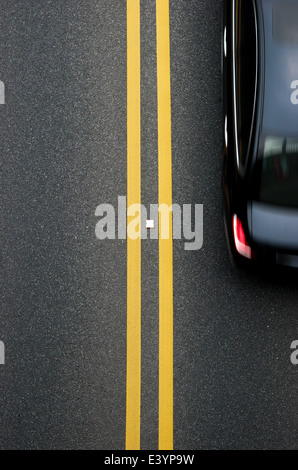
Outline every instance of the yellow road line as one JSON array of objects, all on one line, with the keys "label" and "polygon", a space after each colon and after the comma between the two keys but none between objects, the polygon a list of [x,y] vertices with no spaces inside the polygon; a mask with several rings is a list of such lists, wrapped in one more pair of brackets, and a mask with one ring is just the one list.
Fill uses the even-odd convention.
[{"label": "yellow road line", "polygon": [[[136,450],[140,449],[141,365],[141,238],[134,240],[127,237],[127,360],[126,407],[126,450]],[[140,127],[140,0],[127,0],[127,207],[141,203],[141,150]],[[127,217],[128,226],[131,218]]]},{"label": "yellow road line", "polygon": [[[170,217],[170,225],[169,236],[166,240],[161,238],[161,229],[159,235],[159,450],[172,450],[173,446],[173,254],[172,231],[172,217]],[[169,17],[169,0],[156,0],[157,55],[157,81],[158,103],[158,158],[159,180],[159,206],[163,204],[172,205],[172,169],[171,146],[171,98],[170,75],[170,40]]]}]

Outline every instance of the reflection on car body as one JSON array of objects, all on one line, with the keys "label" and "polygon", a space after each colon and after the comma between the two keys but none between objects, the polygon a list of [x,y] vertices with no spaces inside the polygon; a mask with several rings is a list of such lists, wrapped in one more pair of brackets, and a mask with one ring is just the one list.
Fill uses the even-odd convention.
[{"label": "reflection on car body", "polygon": [[223,88],[224,118],[223,173],[224,207],[225,226],[230,254],[235,262],[248,260],[267,265],[277,264],[294,267],[298,267],[298,0],[224,0],[223,48],[223,70],[224,84]]}]

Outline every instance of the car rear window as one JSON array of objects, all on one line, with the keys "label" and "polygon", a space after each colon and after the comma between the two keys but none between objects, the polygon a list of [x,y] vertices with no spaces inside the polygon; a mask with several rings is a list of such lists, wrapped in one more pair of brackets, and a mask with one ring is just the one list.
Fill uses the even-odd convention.
[{"label": "car rear window", "polygon": [[290,1],[277,3],[273,8],[273,38],[280,42],[288,43],[292,43],[298,44],[298,6],[297,2]]},{"label": "car rear window", "polygon": [[267,136],[264,141],[260,187],[260,193],[259,200],[265,203],[287,207],[298,207],[298,139]]}]

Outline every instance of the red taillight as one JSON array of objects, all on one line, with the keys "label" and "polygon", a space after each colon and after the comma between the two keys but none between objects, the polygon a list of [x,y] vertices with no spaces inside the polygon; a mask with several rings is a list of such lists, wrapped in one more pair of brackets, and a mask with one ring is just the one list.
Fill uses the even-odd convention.
[{"label": "red taillight", "polygon": [[247,258],[251,259],[252,257],[252,252],[251,248],[247,243],[246,241],[244,232],[241,221],[239,219],[236,214],[234,214],[233,219],[233,230],[235,246],[238,253]]}]

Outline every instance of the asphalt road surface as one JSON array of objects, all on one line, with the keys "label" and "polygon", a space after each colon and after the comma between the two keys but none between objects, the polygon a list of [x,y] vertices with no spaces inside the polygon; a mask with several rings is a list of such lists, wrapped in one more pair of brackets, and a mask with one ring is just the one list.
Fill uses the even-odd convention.
[{"label": "asphalt road surface", "polygon": [[[1,287],[0,340],[5,344],[5,364],[0,366],[0,449],[91,449],[120,450],[125,448],[126,408],[126,240],[98,240],[95,235],[95,208],[103,202],[117,207],[118,197],[127,193],[126,0],[41,0],[2,0],[0,19],[0,79],[5,85],[5,105],[0,105],[1,195]],[[298,367],[290,363],[291,343],[298,338],[298,279],[239,271],[231,267],[225,242],[222,215],[221,170],[222,121],[221,86],[221,54],[222,0],[170,0],[173,202],[180,204],[204,204],[204,244],[199,251],[184,251],[184,240],[174,240],[174,368],[174,449],[298,449]],[[141,449],[158,449],[158,240],[143,240],[142,245],[142,344]],[[141,0],[142,204],[158,203],[158,175],[155,0]]]}]

